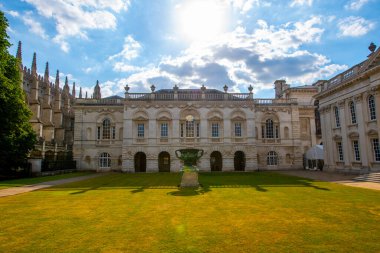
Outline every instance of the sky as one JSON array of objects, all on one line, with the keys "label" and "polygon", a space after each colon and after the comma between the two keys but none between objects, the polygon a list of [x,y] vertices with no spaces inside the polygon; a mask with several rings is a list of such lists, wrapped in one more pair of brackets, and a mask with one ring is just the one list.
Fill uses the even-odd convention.
[{"label": "sky", "polygon": [[155,85],[156,89],[167,89],[177,85],[181,88],[197,88],[203,85],[220,90],[227,84],[229,92],[248,92],[248,86],[253,85],[255,98],[270,98],[274,96],[273,86],[274,80],[283,79],[292,86],[310,85],[318,80],[327,79],[365,60],[369,52],[368,47],[370,43],[380,44],[380,0],[351,0],[347,1],[301,0],[105,0],[1,0],[0,10],[4,12],[9,23],[8,34],[12,46],[8,51],[15,56],[18,41],[22,41],[23,63],[30,69],[33,53],[37,52],[37,69],[40,74],[44,73],[46,62],[49,62],[51,81],[55,78],[56,69],[60,71],[61,82],[68,76],[70,86],[74,82],[90,95],[98,79],[104,97],[115,95],[123,96],[125,84],[129,84],[130,92],[150,92],[151,85]]}]

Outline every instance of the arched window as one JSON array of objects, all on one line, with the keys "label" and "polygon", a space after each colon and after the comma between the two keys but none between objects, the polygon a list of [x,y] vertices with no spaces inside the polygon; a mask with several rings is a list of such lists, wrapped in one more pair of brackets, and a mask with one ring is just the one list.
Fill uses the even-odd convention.
[{"label": "arched window", "polygon": [[351,122],[352,124],[356,124],[357,123],[356,116],[356,108],[355,103],[351,101],[349,104],[350,111],[351,117]]},{"label": "arched window", "polygon": [[111,166],[111,157],[107,152],[106,154],[105,152],[101,154],[99,158],[99,167],[102,168],[110,168]]},{"label": "arched window", "polygon": [[334,107],[335,120],[336,126],[336,127],[340,127],[340,120],[339,111],[338,107]]},{"label": "arched window", "polygon": [[368,98],[368,102],[369,116],[370,120],[376,120],[376,113],[375,100],[373,95],[370,95]]},{"label": "arched window", "polygon": [[110,139],[110,120],[108,119],[104,119],[102,125],[103,129],[102,133],[103,139]]},{"label": "arched window", "polygon": [[267,158],[267,165],[278,165],[278,157],[276,152],[272,151],[270,151],[269,153],[268,151]]},{"label": "arched window", "polygon": [[269,120],[266,120],[266,128],[265,126],[266,134],[266,138],[274,138],[274,136],[273,121],[271,119],[267,119]]},{"label": "arched window", "polygon": [[278,139],[279,137],[279,123],[270,118],[266,120],[266,121],[262,123],[261,128],[261,137],[264,139]]}]

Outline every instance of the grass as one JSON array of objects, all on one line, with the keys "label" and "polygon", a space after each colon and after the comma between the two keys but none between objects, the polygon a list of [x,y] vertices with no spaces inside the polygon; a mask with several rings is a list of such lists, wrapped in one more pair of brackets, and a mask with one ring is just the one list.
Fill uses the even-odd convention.
[{"label": "grass", "polygon": [[208,173],[200,174],[200,181],[204,188],[197,189],[177,189],[181,174],[110,174],[80,182],[72,183],[16,196],[0,198],[0,252],[380,252],[380,192],[376,191],[311,180],[265,172],[256,173]]},{"label": "grass", "polygon": [[69,178],[81,176],[90,174],[90,172],[73,172],[75,173],[58,174],[60,175],[47,176],[39,177],[25,178],[9,180],[0,181],[0,190],[12,187],[16,187],[39,183],[56,180]]}]

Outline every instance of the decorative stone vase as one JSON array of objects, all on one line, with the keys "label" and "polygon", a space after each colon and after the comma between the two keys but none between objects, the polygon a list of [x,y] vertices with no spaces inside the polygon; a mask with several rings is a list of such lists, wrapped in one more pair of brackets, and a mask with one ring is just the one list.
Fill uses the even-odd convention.
[{"label": "decorative stone vase", "polygon": [[184,162],[184,165],[181,170],[183,173],[181,181],[180,187],[199,187],[198,174],[198,168],[196,167],[196,163],[203,155],[204,151],[200,149],[188,148],[190,149],[180,149],[175,151],[177,158]]}]

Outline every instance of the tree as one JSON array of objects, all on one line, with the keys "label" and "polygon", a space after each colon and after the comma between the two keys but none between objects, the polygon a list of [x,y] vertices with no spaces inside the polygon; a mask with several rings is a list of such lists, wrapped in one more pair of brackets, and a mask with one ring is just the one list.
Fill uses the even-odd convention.
[{"label": "tree", "polygon": [[21,75],[18,60],[13,56],[9,54],[8,49],[11,45],[6,30],[8,26],[8,22],[4,15],[0,10],[0,172],[6,172],[18,167],[25,162],[28,154],[36,142],[36,136],[29,121],[31,113],[25,102],[25,94],[21,87]]}]

